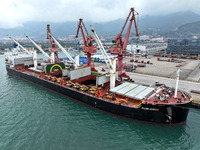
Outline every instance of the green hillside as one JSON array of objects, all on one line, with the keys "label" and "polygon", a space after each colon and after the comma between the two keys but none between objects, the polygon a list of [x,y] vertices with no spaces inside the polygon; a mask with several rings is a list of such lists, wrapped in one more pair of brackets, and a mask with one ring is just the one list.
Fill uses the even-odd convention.
[{"label": "green hillside", "polygon": [[189,23],[182,25],[175,30],[176,31],[171,31],[164,33],[163,32],[163,36],[169,37],[184,38],[193,38],[191,37],[198,36],[196,37],[200,38],[200,21],[196,21],[198,22]]}]

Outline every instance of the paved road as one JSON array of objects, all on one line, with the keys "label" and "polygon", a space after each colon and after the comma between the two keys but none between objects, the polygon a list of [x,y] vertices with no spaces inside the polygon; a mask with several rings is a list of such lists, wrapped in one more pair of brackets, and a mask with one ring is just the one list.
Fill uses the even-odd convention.
[{"label": "paved road", "polygon": [[[147,75],[137,73],[133,73],[127,72],[127,76],[128,74],[135,82],[148,85],[154,85],[156,81],[159,81],[161,83],[167,84],[166,85],[171,87],[175,87],[176,81],[176,79],[172,79],[163,77],[159,77],[155,76]],[[188,81],[183,80],[179,80],[179,89],[182,90],[189,92],[192,90],[200,90],[200,83]]]},{"label": "paved road", "polygon": [[187,80],[189,80],[198,81],[200,78],[200,62],[195,68],[189,75],[187,78]]},{"label": "paved road", "polygon": [[[174,87],[175,88],[176,83],[176,79],[174,79],[162,77],[155,76],[142,74],[136,73],[126,72],[126,74],[130,76],[135,82],[140,84],[151,85],[149,86],[155,85],[155,82],[158,81],[161,83],[163,83],[170,87]],[[179,80],[179,87],[177,87],[181,90],[185,90],[183,91],[190,92],[192,90],[196,90],[200,91],[200,82],[194,82],[182,80]],[[194,99],[195,100],[200,101],[200,94],[195,94],[191,93],[191,94]],[[100,72],[101,68],[104,67],[105,69],[105,64],[103,65],[95,68]],[[108,71],[107,68],[106,71]]]}]

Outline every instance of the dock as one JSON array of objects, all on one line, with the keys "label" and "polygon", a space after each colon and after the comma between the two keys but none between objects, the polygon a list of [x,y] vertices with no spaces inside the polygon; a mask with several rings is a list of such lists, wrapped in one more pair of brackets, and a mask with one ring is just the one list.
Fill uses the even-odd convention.
[{"label": "dock", "polygon": [[195,100],[191,103],[192,107],[200,108],[200,101],[195,101]]},{"label": "dock", "polygon": [[192,104],[191,102],[192,107],[200,108],[200,91],[194,90],[192,90],[190,91],[193,98]]}]

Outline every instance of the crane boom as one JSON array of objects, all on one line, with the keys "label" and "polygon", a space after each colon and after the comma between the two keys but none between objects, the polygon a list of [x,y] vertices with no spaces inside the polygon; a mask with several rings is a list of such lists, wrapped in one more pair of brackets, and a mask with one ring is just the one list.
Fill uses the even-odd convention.
[{"label": "crane boom", "polygon": [[33,54],[29,52],[26,48],[23,47],[20,43],[10,36],[8,37],[12,40],[21,48],[26,52],[32,56],[33,56]]},{"label": "crane boom", "polygon": [[80,65],[75,62],[75,61],[69,54],[61,44],[49,33],[50,38],[52,38],[58,46],[63,52],[64,54],[65,52],[65,54],[75,65],[79,66]]},{"label": "crane boom", "polygon": [[[128,42],[129,37],[132,25],[133,20],[134,22],[135,29],[136,35],[137,36],[139,36],[138,29],[138,19],[137,21],[135,16],[139,16],[139,13],[134,10],[134,8],[131,8],[127,18],[123,26],[121,31],[115,38],[112,42],[115,43],[117,43],[117,46],[111,47],[111,49],[110,49],[112,54],[115,54],[122,55],[123,52],[127,50],[126,49]],[[122,34],[126,26],[129,19],[130,17],[130,21],[127,31],[126,36],[123,42],[122,38]]]},{"label": "crane boom", "polygon": [[49,48],[50,56],[52,57],[53,61],[53,62],[60,63],[60,60],[58,54],[58,47],[56,47],[56,45],[55,41],[51,38],[50,38],[49,34],[51,34],[50,26],[51,25],[47,24],[47,39],[51,40],[50,41],[51,48],[50,46]]},{"label": "crane boom", "polygon": [[38,64],[37,63],[37,53],[35,49],[33,52],[34,53],[31,53],[18,42],[13,38],[9,36],[10,39],[12,40],[21,48],[26,52],[29,54],[33,57],[34,67],[33,69],[36,69]]},{"label": "crane boom", "polygon": [[[79,22],[76,35],[75,38],[78,38],[79,30],[80,29],[81,29],[82,39],[83,37],[84,46],[87,46],[87,44],[84,33],[82,26],[83,22],[81,18],[80,17]],[[84,25],[84,29],[85,28],[87,35],[88,33],[86,29]]]},{"label": "crane boom", "polygon": [[106,52],[102,43],[93,27],[91,25],[91,29],[93,33],[97,43],[100,49],[104,59],[108,68],[109,68],[110,82],[110,89],[114,88],[115,87],[115,83],[116,77],[115,78],[116,70],[116,60],[115,58],[113,62],[112,63],[110,57],[108,56]]},{"label": "crane boom", "polygon": [[131,16],[130,22],[128,27],[126,36],[124,42],[123,46],[122,51],[126,51],[126,49],[128,42],[129,37],[132,25],[133,20],[134,22],[135,29],[136,35],[137,38],[139,36],[138,29],[138,24],[137,26],[138,22],[138,20],[136,24],[136,21],[135,16],[139,14],[133,9],[135,8],[131,8],[130,14],[129,15],[127,19],[129,18],[131,13],[132,13],[132,18]]},{"label": "crane boom", "polygon": [[[88,47],[86,46],[92,46],[92,42],[96,41],[95,40],[94,38],[93,40],[93,37],[89,35],[85,25],[82,18],[79,19],[79,20],[76,36],[74,37],[78,38],[79,31],[81,28],[82,39],[83,37],[84,46]],[[86,33],[87,37],[86,38],[84,34],[83,27]]]},{"label": "crane boom", "polygon": [[[137,15],[137,20],[139,15],[140,14],[133,9],[135,8],[131,8],[127,18],[123,26],[121,31],[120,32],[115,38],[112,42],[117,44],[116,45],[111,47],[110,49],[110,53],[113,54],[118,55],[118,72],[120,77],[130,78],[129,76],[125,74],[125,70],[123,69],[123,65],[122,61],[123,57],[123,54],[126,50],[131,29],[133,21],[134,21],[135,30],[136,34],[136,38],[137,37],[139,36],[138,32],[138,19],[137,21],[136,23],[136,17]],[[128,22],[128,21],[130,17],[130,20],[126,35],[124,41],[122,39],[122,34]]]},{"label": "crane boom", "polygon": [[103,45],[96,32],[92,26],[91,25],[91,30],[93,33],[97,43],[103,56],[108,68],[110,69],[108,70],[110,70],[114,73],[115,68],[114,67],[112,63],[110,58],[106,52]]},{"label": "crane boom", "polygon": [[[95,67],[91,65],[91,55],[92,53],[96,53],[97,51],[97,47],[92,45],[94,44],[92,43],[96,40],[90,35],[89,35],[85,25],[82,18],[80,18],[79,20],[76,36],[74,37],[78,38],[79,30],[81,30],[82,37],[84,45],[83,48],[83,52],[87,53],[87,66],[90,66],[92,70],[93,71],[97,72],[98,71],[94,68]],[[85,38],[85,35],[83,29],[85,30],[87,36]]]},{"label": "crane boom", "polygon": [[26,37],[35,45],[38,49],[39,50],[49,59],[51,60],[50,56],[45,52],[44,51],[40,46],[33,41],[30,37],[25,34]]}]

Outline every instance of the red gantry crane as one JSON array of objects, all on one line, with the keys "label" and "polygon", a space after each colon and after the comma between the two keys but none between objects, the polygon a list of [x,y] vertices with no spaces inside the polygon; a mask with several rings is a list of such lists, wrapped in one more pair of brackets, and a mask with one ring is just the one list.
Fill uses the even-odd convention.
[{"label": "red gantry crane", "polygon": [[[98,72],[97,71],[94,67],[94,65],[91,65],[91,55],[92,53],[96,53],[97,51],[97,47],[92,45],[94,44],[92,43],[96,40],[90,35],[89,35],[87,30],[83,22],[83,19],[80,18],[79,21],[77,31],[75,38],[78,38],[79,30],[80,28],[81,32],[84,45],[83,48],[83,52],[87,53],[87,66],[90,66],[92,71]],[[87,35],[87,36],[86,38],[84,34],[83,27]]]},{"label": "red gantry crane", "polygon": [[[118,55],[118,76],[121,77],[130,78],[129,76],[125,74],[125,70],[123,70],[122,62],[123,54],[125,53],[128,42],[130,32],[131,30],[133,20],[134,22],[135,29],[136,35],[136,37],[139,36],[138,31],[138,20],[136,22],[136,17],[137,15],[137,19],[138,19],[139,13],[134,10],[134,8],[132,8],[131,7],[130,12],[124,24],[124,26],[123,26],[121,31],[115,38],[112,42],[117,44],[116,45],[116,46],[111,47],[110,49],[110,53],[116,55]],[[122,34],[129,19],[130,18],[130,22],[127,30],[126,36],[123,42],[122,35]],[[131,16],[131,19],[130,17]]]},{"label": "red gantry crane", "polygon": [[56,63],[60,63],[60,60],[58,56],[58,52],[59,48],[55,46],[57,45],[56,44],[55,41],[48,35],[50,34],[51,35],[50,25],[48,23],[47,25],[47,39],[51,40],[50,41],[51,48],[50,46],[49,49],[49,50],[51,58],[53,58],[53,61]]}]

